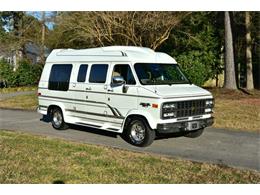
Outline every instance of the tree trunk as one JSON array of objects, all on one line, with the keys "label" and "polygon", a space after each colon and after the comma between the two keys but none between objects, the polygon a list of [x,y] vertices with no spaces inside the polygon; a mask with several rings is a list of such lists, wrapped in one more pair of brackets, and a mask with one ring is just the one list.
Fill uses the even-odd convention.
[{"label": "tree trunk", "polygon": [[41,21],[42,29],[41,44],[41,54],[40,59],[41,57],[41,63],[44,63],[45,59],[45,31],[46,31],[45,27],[46,29],[45,24],[46,18],[45,16],[45,12],[43,10],[42,14],[42,18]]},{"label": "tree trunk", "polygon": [[250,17],[250,13],[249,12],[245,12],[245,17],[246,35],[246,54],[247,72],[247,84],[246,86],[248,90],[250,90],[254,89],[253,77],[252,70],[252,53],[251,49],[252,45],[250,25],[251,25]]},{"label": "tree trunk", "polygon": [[224,23],[225,21],[225,75],[224,84],[224,88],[231,89],[237,89],[235,73],[234,57],[233,46],[233,40],[232,35],[231,24],[230,19],[229,12],[226,11],[225,14]]}]

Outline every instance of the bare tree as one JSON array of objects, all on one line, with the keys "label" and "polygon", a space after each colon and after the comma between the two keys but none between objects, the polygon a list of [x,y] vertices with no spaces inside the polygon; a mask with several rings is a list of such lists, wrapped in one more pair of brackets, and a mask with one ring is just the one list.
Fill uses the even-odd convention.
[{"label": "bare tree", "polygon": [[233,41],[231,25],[229,11],[228,13],[226,10],[224,19],[225,27],[225,75],[224,84],[224,88],[231,89],[237,89],[235,71],[234,58],[233,45]]},{"label": "bare tree", "polygon": [[55,38],[62,39],[67,43],[74,42],[82,44],[78,47],[95,46],[118,45],[122,45],[145,46],[154,49],[158,48],[165,40],[167,40],[172,29],[180,23],[180,21],[190,12],[117,12],[72,12],[66,13],[67,12],[59,14],[58,18]]},{"label": "bare tree", "polygon": [[245,12],[245,17],[246,35],[246,53],[247,71],[247,85],[246,85],[248,90],[250,90],[254,89],[253,77],[252,70],[252,53],[251,49],[252,47],[251,30],[251,23],[250,14],[249,12]]}]

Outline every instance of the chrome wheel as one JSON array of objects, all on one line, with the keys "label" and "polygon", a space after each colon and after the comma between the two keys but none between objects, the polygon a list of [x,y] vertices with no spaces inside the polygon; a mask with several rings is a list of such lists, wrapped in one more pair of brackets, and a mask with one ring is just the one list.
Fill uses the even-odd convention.
[{"label": "chrome wheel", "polygon": [[59,112],[57,111],[53,113],[53,121],[54,125],[58,128],[60,127],[63,121],[62,114]]},{"label": "chrome wheel", "polygon": [[130,132],[130,135],[133,141],[139,143],[143,141],[145,137],[145,129],[144,125],[140,122],[136,122],[136,123],[132,125]]}]

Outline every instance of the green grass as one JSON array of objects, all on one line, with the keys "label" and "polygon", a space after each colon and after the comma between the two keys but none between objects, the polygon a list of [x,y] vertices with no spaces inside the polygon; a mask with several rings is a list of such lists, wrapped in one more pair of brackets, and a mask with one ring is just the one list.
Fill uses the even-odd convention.
[{"label": "green grass", "polygon": [[0,101],[0,108],[18,109],[30,110],[34,110],[36,109],[38,105],[38,101],[36,93],[35,94],[23,95],[21,95],[6,99]]},{"label": "green grass", "polygon": [[35,91],[37,90],[37,86],[25,86],[21,87],[17,87],[3,88],[0,89],[0,93],[10,93],[24,91]]},{"label": "green grass", "polygon": [[226,128],[242,130],[260,132],[260,91],[258,90],[251,91],[249,95],[241,91],[228,90],[222,89],[213,89],[211,91],[215,98],[215,103],[214,114],[215,120],[214,127],[221,128]]},{"label": "green grass", "polygon": [[255,171],[250,171],[203,163],[197,163],[189,161],[176,159],[171,159],[157,155],[144,154],[105,147],[70,142],[59,139],[48,138],[40,136],[34,136],[22,133],[0,130],[0,183],[260,183],[260,173]]}]

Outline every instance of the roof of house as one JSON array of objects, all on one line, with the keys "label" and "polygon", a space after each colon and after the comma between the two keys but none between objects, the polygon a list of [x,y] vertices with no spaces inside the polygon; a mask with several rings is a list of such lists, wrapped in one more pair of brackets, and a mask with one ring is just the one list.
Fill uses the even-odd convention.
[{"label": "roof of house", "polygon": [[72,62],[101,61],[99,62],[106,61],[123,61],[121,62],[129,61],[139,62],[162,63],[177,63],[172,57],[165,53],[157,52],[151,49],[143,47],[127,46],[110,46],[108,47],[104,47],[85,49],[56,49],[51,52],[46,61],[47,62]]}]

